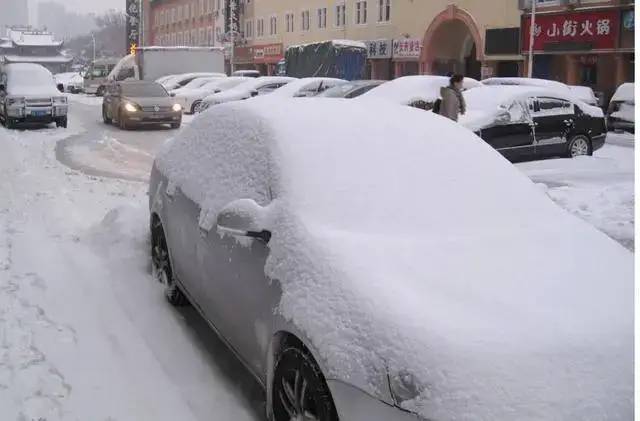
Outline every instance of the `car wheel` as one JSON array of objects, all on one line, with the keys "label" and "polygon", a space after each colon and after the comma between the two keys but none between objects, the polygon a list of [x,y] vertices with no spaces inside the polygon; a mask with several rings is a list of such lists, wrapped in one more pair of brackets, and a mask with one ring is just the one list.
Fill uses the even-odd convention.
[{"label": "car wheel", "polygon": [[174,129],[179,129],[181,125],[181,123],[171,123],[171,128]]},{"label": "car wheel", "polygon": [[102,112],[103,122],[106,124],[111,124],[112,122],[112,121],[108,116],[105,108],[103,106]]},{"label": "car wheel", "polygon": [[56,122],[56,127],[60,128],[61,127],[66,129],[68,125],[68,121],[67,117],[61,119],[57,121]]},{"label": "car wheel", "polygon": [[7,117],[6,116],[5,123],[5,127],[8,129],[15,129],[16,125],[14,119]]},{"label": "car wheel", "polygon": [[98,88],[96,92],[96,96],[100,97],[104,96],[105,88],[101,86],[101,87]]},{"label": "car wheel", "polygon": [[273,414],[273,421],[289,421],[293,420],[316,421],[338,421],[338,415],[330,391],[320,370],[312,357],[308,352],[297,347],[290,347],[280,353],[277,360],[274,374],[272,400]]},{"label": "car wheel", "polygon": [[576,135],[570,140],[568,148],[568,153],[569,157],[574,158],[580,156],[586,156],[592,154],[591,148],[590,141],[588,137],[584,135]]},{"label": "car wheel", "polygon": [[200,106],[201,102],[202,101],[195,101],[192,105],[190,110],[191,114],[195,114],[198,110]]},{"label": "car wheel", "polygon": [[189,304],[187,297],[182,292],[177,285],[173,277],[171,264],[165,235],[161,224],[158,220],[152,227],[151,251],[152,265],[152,273],[155,279],[162,283],[165,288],[165,295],[168,302],[174,306],[184,306]]}]

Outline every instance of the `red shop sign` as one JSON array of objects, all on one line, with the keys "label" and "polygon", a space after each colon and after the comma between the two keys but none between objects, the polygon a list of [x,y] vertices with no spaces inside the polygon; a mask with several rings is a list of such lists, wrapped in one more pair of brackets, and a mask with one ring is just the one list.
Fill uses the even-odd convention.
[{"label": "red shop sign", "polygon": [[253,49],[254,52],[253,57],[255,63],[276,63],[284,58],[283,52],[283,48],[282,44],[267,44],[269,45],[254,46]]},{"label": "red shop sign", "polygon": [[[596,11],[598,12],[575,13],[556,15],[536,15],[534,51],[558,51],[615,49],[620,25],[619,14],[614,11]],[[523,38],[523,51],[528,52],[530,36],[531,18],[528,16],[523,18],[523,26],[522,30]]]}]

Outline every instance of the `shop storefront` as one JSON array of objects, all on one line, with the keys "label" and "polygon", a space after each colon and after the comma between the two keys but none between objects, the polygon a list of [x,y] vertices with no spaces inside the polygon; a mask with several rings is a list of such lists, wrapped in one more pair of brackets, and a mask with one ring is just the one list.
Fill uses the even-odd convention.
[{"label": "shop storefront", "polygon": [[270,44],[253,46],[253,61],[256,69],[259,70],[262,75],[269,76],[275,75],[277,71],[277,65],[284,57],[283,44],[279,43],[277,44]]},{"label": "shop storefront", "polygon": [[481,68],[481,79],[493,77],[517,77],[523,75],[523,62],[524,58],[521,53],[520,40],[520,27],[513,28],[492,28],[485,31],[485,58]]},{"label": "shop storefront", "polygon": [[[624,35],[623,24],[625,11],[615,8],[581,11],[558,14],[547,14],[537,15],[534,36],[534,56],[533,77],[556,80],[572,85],[590,86],[597,92],[602,92],[605,98],[610,97],[618,85],[633,78],[632,65],[633,35]],[[523,55],[529,52],[530,16],[525,16],[522,21],[522,35]],[[623,47],[625,43],[632,46]]]},{"label": "shop storefront", "polygon": [[379,40],[369,40],[364,42],[367,47],[368,53],[367,67],[365,77],[374,80],[388,80],[392,78],[394,74],[393,69],[392,60],[393,42],[389,39],[381,39]]},{"label": "shop storefront", "polygon": [[392,53],[394,69],[394,77],[399,77],[420,74],[420,59],[422,51],[422,47],[423,43],[422,39],[414,38],[406,38],[393,40],[393,51]]},{"label": "shop storefront", "polygon": [[234,70],[255,70],[253,50],[253,47],[241,46],[243,47],[235,47],[233,56]]}]

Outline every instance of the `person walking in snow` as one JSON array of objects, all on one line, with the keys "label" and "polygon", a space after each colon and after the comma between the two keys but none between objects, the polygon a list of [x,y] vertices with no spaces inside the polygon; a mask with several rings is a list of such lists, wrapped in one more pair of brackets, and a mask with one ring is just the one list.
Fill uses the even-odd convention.
[{"label": "person walking in snow", "polygon": [[464,77],[459,74],[454,74],[450,79],[449,86],[441,88],[441,98],[442,96],[439,112],[439,114],[448,118],[454,121],[458,121],[458,116],[466,113],[466,105],[462,93],[463,83]]}]

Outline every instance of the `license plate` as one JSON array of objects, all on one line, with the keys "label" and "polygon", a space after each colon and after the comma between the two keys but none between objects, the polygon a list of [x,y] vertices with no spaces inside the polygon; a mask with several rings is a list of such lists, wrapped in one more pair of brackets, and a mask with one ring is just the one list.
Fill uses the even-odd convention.
[{"label": "license plate", "polygon": [[31,113],[32,116],[44,116],[49,114],[49,112],[44,110],[32,110]]}]

